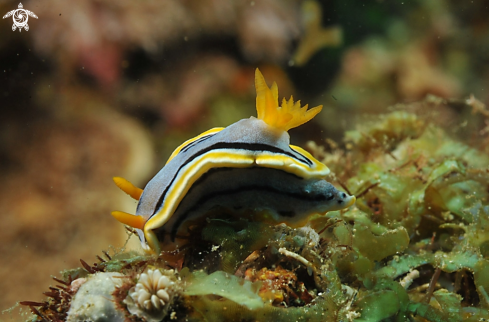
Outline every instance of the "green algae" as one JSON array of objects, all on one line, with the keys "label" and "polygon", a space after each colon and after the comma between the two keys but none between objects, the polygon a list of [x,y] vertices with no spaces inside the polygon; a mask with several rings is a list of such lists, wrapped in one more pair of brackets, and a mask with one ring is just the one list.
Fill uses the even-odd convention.
[{"label": "green algae", "polygon": [[357,302],[358,307],[362,310],[362,316],[356,321],[379,321],[387,318],[395,314],[399,311],[400,307],[398,296],[394,291],[388,290],[381,290],[383,291],[373,292],[363,298]]},{"label": "green algae", "polygon": [[[352,231],[344,230],[341,235],[333,235],[337,240],[350,241],[351,253],[337,262],[337,268],[343,280],[346,275],[363,283],[354,306],[360,310],[361,318],[357,321],[377,321],[387,318],[394,318],[401,321],[422,317],[430,321],[455,321],[485,318],[488,306],[487,283],[489,279],[488,251],[489,201],[488,156],[476,148],[451,137],[427,117],[420,117],[412,112],[396,111],[385,116],[382,120],[368,124],[346,134],[346,140],[351,144],[349,155],[356,160],[354,166],[348,170],[347,185],[351,190],[360,192],[370,187],[357,202],[356,207],[345,211],[327,213],[328,218],[348,222]],[[440,277],[431,282],[425,278],[422,285],[414,278],[414,287],[404,289],[400,282],[414,270],[433,274],[437,268],[443,273]],[[341,177],[346,171],[332,163],[331,168],[337,170],[337,176]],[[461,276],[471,276],[474,284],[460,282]],[[429,284],[436,290],[431,294],[426,288]],[[423,109],[430,103],[419,103]],[[323,159],[328,160],[329,156],[325,154]],[[432,302],[423,302],[430,297]]]},{"label": "green algae", "polygon": [[[251,310],[262,308],[264,305],[263,301],[257,293],[261,283],[252,283],[221,271],[217,271],[209,275],[198,271],[185,278],[185,282],[189,284],[184,290],[184,294],[188,296],[195,296],[216,295],[229,300],[246,307]],[[182,272],[181,275],[185,276],[186,272]]]},{"label": "green algae", "polygon": [[269,226],[262,223],[243,220],[237,221],[218,220],[214,219],[202,230],[202,239],[220,247],[219,254],[219,263],[218,268],[229,273],[234,273],[238,264],[244,260],[252,251],[260,249],[264,247],[273,234],[273,230]]},{"label": "green algae", "polygon": [[354,227],[353,247],[363,256],[373,261],[377,261],[385,258],[388,256],[402,252],[408,247],[409,241],[409,237],[406,230],[402,227],[390,230],[379,236],[374,235],[367,226],[360,224],[355,224]]},{"label": "green algae", "polygon": [[214,321],[218,322],[223,321],[302,321],[321,322],[335,319],[338,309],[332,302],[321,298],[317,300],[313,306],[307,307],[298,307],[282,308],[269,305],[254,310],[250,310],[229,300],[214,300],[205,298],[193,303],[194,307],[199,314],[194,316],[190,316],[189,321]]}]

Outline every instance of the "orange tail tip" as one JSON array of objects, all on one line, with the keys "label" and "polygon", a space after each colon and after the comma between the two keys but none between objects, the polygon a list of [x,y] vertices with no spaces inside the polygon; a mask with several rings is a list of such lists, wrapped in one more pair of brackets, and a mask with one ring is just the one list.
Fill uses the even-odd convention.
[{"label": "orange tail tip", "polygon": [[125,179],[121,177],[113,177],[113,180],[118,187],[123,191],[136,200],[139,200],[143,191],[143,189],[141,189],[135,186],[131,183]]},{"label": "orange tail tip", "polygon": [[255,76],[255,86],[257,94],[256,101],[256,105],[258,117],[272,127],[286,131],[305,123],[310,120],[321,111],[322,105],[313,108],[308,111],[308,104],[301,108],[300,101],[294,102],[292,96],[288,102],[284,98],[281,107],[278,104],[278,88],[275,81],[269,89],[264,78],[259,69],[256,69]]},{"label": "orange tail tip", "polygon": [[114,211],[111,213],[113,217],[123,224],[130,226],[137,229],[143,230],[143,229],[145,222],[144,218],[142,216],[138,216],[127,213],[120,211]]}]

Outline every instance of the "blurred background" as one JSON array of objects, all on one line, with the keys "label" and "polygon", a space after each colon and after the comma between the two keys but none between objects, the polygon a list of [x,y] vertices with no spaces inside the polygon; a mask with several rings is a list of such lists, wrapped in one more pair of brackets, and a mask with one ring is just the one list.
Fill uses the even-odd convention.
[{"label": "blurred background", "polygon": [[[445,98],[466,98],[472,94],[487,105],[489,98],[489,1],[423,0],[388,1],[320,0],[166,0],[162,1],[106,0],[43,0],[22,2],[24,8],[33,12],[38,18],[28,17],[29,30],[12,31],[13,17],[0,20],[0,291],[0,310],[4,310],[23,300],[40,301],[60,270],[80,266],[80,258],[92,264],[103,250],[112,253],[126,244],[127,236],[124,227],[111,217],[110,210],[120,210],[134,213],[136,203],[116,188],[111,178],[119,175],[142,187],[162,167],[172,150],[185,140],[215,126],[225,126],[255,114],[254,71],[258,66],[269,83],[278,82],[280,99],[292,95],[309,106],[324,105],[323,111],[308,125],[291,131],[292,143],[302,145],[311,139],[319,145],[334,141],[341,146],[344,133],[366,118],[387,112],[390,105],[424,99],[429,94]],[[18,8],[18,1],[0,1],[2,15]],[[0,320],[22,320],[15,311],[2,314]]]}]

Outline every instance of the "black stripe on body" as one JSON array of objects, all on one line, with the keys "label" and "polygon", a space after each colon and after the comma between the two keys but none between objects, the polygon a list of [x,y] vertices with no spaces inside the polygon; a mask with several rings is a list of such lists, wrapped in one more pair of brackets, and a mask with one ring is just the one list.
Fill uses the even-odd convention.
[{"label": "black stripe on body", "polygon": [[291,148],[292,154],[293,152],[296,156],[296,159],[304,158],[304,159],[308,161],[309,162],[305,162],[310,166],[314,165],[313,164],[313,162],[311,161],[305,156],[294,149]]},{"label": "black stripe on body", "polygon": [[214,133],[200,138],[192,142],[191,142],[187,145],[181,149],[179,153],[186,152],[192,147],[197,144],[206,140],[212,137],[218,133]]},{"label": "black stripe on body", "polygon": [[[196,211],[214,198],[219,197],[238,198],[240,194],[253,191],[265,195],[269,194],[269,198],[276,199],[273,195],[284,196],[290,199],[295,199],[291,202],[301,202],[315,203],[329,201],[334,199],[334,194],[329,195],[325,193],[319,193],[309,194],[299,191],[285,191],[272,186],[273,182],[266,182],[266,173],[275,172],[280,172],[280,176],[286,181],[291,183],[295,180],[302,182],[305,180],[300,177],[277,169],[263,169],[263,183],[250,184],[237,187],[233,189],[228,189],[224,186],[222,190],[212,191],[203,195],[188,209],[177,218],[169,230],[173,242],[180,226],[189,216],[192,212]],[[237,169],[234,168],[217,168],[209,171],[198,180],[186,194],[190,196],[193,191],[206,184],[210,176],[216,176],[225,177],[227,172]],[[292,209],[276,209],[277,214],[283,217],[293,217],[297,215]],[[256,171],[260,167],[250,167],[252,168],[239,169],[240,173],[245,176],[247,171]],[[174,216],[185,203],[184,198],[173,214]],[[241,205],[232,206],[233,209],[241,209],[247,206]]]},{"label": "black stripe on body", "polygon": [[314,164],[309,159],[302,155],[302,159],[291,153],[283,150],[274,146],[263,144],[254,143],[224,142],[220,142],[198,151],[192,155],[179,167],[174,176],[161,195],[156,205],[153,213],[148,219],[152,218],[161,208],[166,195],[169,189],[173,184],[178,175],[182,168],[183,168],[190,163],[195,159],[200,156],[206,153],[211,151],[223,149],[227,149],[246,150],[255,152],[260,151],[282,154],[286,155],[302,163],[312,166]]}]

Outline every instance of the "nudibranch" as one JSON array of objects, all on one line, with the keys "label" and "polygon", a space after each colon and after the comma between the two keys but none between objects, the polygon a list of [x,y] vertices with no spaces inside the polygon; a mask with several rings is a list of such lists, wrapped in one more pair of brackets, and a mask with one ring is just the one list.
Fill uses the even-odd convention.
[{"label": "nudibranch", "polygon": [[143,191],[122,178],[113,178],[118,187],[135,199],[139,201],[135,215],[117,211],[112,212],[113,216],[122,223],[135,228],[145,250],[159,254],[162,248],[167,248],[183,233],[185,224],[218,209],[238,213],[246,211],[256,213],[258,218],[265,218],[273,222],[297,226],[305,225],[310,215],[350,207],[355,201],[355,197],[340,191],[323,178],[331,171],[309,153],[298,146],[290,145],[288,130],[307,122],[321,111],[322,105],[308,110],[308,106],[300,107],[300,101],[294,102],[292,97],[278,105],[278,88],[275,82],[269,89],[258,68],[255,77],[257,118],[243,119],[225,128],[214,128],[186,141],[173,152],[166,164],[146,186]]}]

